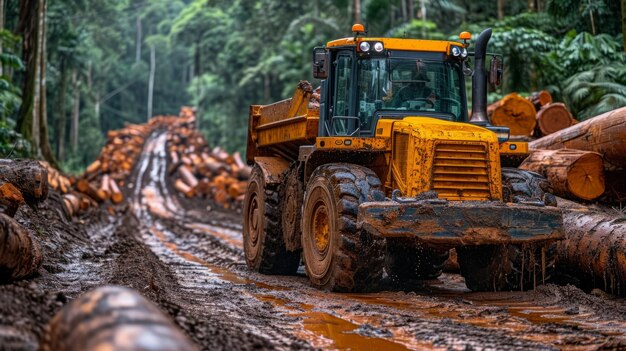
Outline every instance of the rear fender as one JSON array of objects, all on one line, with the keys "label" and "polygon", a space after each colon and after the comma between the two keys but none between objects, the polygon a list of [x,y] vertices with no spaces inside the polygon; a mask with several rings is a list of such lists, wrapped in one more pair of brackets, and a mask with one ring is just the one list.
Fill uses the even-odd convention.
[{"label": "rear fender", "polygon": [[289,168],[290,164],[287,160],[277,157],[255,157],[254,160],[256,165],[258,165],[261,170],[263,174],[265,184],[279,184],[284,180],[284,176]]}]

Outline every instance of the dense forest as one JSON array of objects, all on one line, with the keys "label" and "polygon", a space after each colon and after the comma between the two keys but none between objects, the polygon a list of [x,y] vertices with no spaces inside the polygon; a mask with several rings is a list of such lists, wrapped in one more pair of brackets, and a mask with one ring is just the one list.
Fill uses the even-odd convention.
[{"label": "dense forest", "polygon": [[363,22],[371,35],[456,40],[459,32],[466,30],[476,34],[486,27],[493,27],[494,33],[489,49],[504,55],[506,69],[503,86],[489,95],[492,100],[510,91],[526,94],[539,89],[548,89],[557,101],[565,102],[579,121],[626,104],[626,59],[624,53],[624,33],[626,29],[626,1],[610,0],[325,0],[303,1],[255,0],[53,0],[0,0],[0,157],[42,157],[70,172],[77,172],[96,157],[108,130],[120,128],[126,123],[140,123],[155,115],[176,113],[183,104],[197,107],[200,127],[212,145],[219,145],[231,151],[244,149],[248,108],[251,103],[265,103],[289,97],[299,79],[311,80],[311,49],[332,39],[349,35],[351,23]]}]

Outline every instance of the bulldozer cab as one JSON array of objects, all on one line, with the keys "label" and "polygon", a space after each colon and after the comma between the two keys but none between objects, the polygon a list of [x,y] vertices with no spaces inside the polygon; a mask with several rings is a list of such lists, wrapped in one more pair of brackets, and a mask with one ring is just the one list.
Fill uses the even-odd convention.
[{"label": "bulldozer cab", "polygon": [[[356,136],[369,137],[374,136],[377,120],[382,119],[399,119],[409,116],[423,116],[458,122],[468,121],[463,70],[463,59],[467,52],[463,45],[451,46],[449,42],[435,42],[445,44],[439,46],[440,52],[434,51],[430,42],[425,40],[391,39],[374,39],[358,38],[350,45],[342,45],[335,47],[332,41],[326,48],[316,48],[314,54],[314,75],[322,79],[319,136]],[[420,50],[419,43],[424,44],[424,51]]]}]

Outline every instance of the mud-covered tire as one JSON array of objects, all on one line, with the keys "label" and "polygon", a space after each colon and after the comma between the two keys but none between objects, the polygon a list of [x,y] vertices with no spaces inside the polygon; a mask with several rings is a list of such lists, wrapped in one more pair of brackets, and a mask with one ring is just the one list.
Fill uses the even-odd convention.
[{"label": "mud-covered tire", "polygon": [[373,290],[382,277],[385,254],[385,242],[384,238],[373,235],[363,230],[357,230],[356,222],[359,203],[371,201],[383,201],[385,197],[381,189],[382,185],[379,179],[372,170],[358,165],[340,163],[323,165],[317,168],[310,178],[305,191],[302,219],[302,238],[303,256],[307,274],[313,286],[321,289],[344,292],[356,292]]},{"label": "mud-covered tire", "polygon": [[423,279],[434,279],[438,277],[442,274],[443,267],[449,256],[449,249],[438,249],[427,246],[415,239],[409,238],[394,238],[386,240],[387,253],[385,263],[385,269],[391,280],[397,283],[408,281]]},{"label": "mud-covered tire", "polygon": [[261,169],[256,165],[252,171],[244,201],[244,216],[243,235],[245,259],[248,266],[251,270],[266,274],[291,275],[296,273],[300,260],[300,252],[287,252],[283,239],[280,214],[280,199],[278,191],[278,185],[270,185],[265,183]]},{"label": "mud-covered tire", "polygon": [[304,195],[304,187],[302,183],[297,165],[293,164],[287,172],[285,176],[285,180],[280,188],[281,204],[281,222],[284,242],[287,250],[301,252],[302,246],[301,233],[302,207]]},{"label": "mud-covered tire", "polygon": [[552,193],[552,188],[550,182],[544,177],[537,173],[520,169],[507,167],[503,167],[501,171],[502,175],[503,201],[511,203],[537,203],[557,207],[556,197]]},{"label": "mud-covered tire", "polygon": [[465,282],[468,288],[473,291],[520,291],[533,289],[537,286],[547,282],[553,276],[556,256],[556,243],[523,246],[519,245],[490,245],[474,247],[458,247],[457,251],[461,274],[465,278]]}]

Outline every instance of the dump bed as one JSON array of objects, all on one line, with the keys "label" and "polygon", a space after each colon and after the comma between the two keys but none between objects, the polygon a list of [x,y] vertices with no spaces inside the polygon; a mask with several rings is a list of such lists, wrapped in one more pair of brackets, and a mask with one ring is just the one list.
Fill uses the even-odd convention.
[{"label": "dump bed", "polygon": [[292,98],[267,105],[251,105],[248,128],[247,162],[251,164],[256,156],[280,156],[290,161],[297,159],[299,146],[314,144],[318,133],[319,111],[319,94],[314,92],[310,83],[302,80],[298,85]]}]

